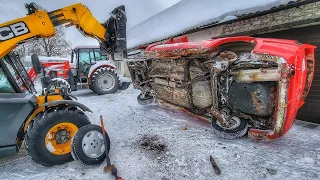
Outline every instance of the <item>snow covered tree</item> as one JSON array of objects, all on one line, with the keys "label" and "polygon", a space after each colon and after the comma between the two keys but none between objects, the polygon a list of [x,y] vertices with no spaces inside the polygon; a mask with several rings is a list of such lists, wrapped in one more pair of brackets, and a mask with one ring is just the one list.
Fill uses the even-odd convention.
[{"label": "snow covered tree", "polygon": [[48,57],[53,56],[65,57],[71,54],[71,43],[66,40],[65,37],[66,34],[64,30],[65,30],[65,27],[61,26],[58,26],[56,29],[56,34],[54,37],[48,38],[42,38],[42,39],[38,41],[38,46],[41,47],[42,53],[41,55],[48,56]]},{"label": "snow covered tree", "polygon": [[36,54],[40,55],[41,49],[37,44],[37,41],[28,41],[28,42],[20,44],[19,46],[14,49],[14,53],[15,52],[20,55],[19,56],[21,60],[24,65],[28,65],[28,62],[25,62],[25,57],[28,56],[29,56],[35,53]]},{"label": "snow covered tree", "polygon": [[65,27],[61,26],[57,27],[56,28],[56,34],[54,37],[48,38],[41,38],[36,40],[32,40],[25,43],[19,45],[14,51],[18,53],[22,59],[26,56],[34,54],[34,53],[42,56],[46,56],[51,57],[51,56],[66,57],[70,55],[71,53],[71,43],[66,40],[65,37],[66,33],[65,32]]}]

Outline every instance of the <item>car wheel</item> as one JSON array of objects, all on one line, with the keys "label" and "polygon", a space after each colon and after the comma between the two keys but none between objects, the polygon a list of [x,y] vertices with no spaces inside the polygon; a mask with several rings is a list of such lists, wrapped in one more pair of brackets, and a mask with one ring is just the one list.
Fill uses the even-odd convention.
[{"label": "car wheel", "polygon": [[155,98],[151,95],[149,94],[151,93],[146,93],[144,96],[142,93],[137,96],[137,100],[140,105],[147,105],[153,103],[154,99]]},{"label": "car wheel", "polygon": [[229,120],[228,125],[226,126],[221,125],[219,122],[216,117],[214,117],[212,118],[212,122],[213,132],[220,137],[227,139],[233,139],[245,136],[247,134],[248,130],[248,126],[246,120],[242,118],[236,116],[232,116]]},{"label": "car wheel", "polygon": [[105,159],[106,158],[106,154],[105,149],[109,152],[110,148],[110,140],[108,135],[105,131],[106,136],[106,140],[107,142],[105,144],[104,139],[102,133],[102,129],[100,126],[96,125],[86,125],[79,129],[77,133],[74,136],[72,140],[72,155],[74,159],[82,164],[87,165],[98,165],[102,163]]}]

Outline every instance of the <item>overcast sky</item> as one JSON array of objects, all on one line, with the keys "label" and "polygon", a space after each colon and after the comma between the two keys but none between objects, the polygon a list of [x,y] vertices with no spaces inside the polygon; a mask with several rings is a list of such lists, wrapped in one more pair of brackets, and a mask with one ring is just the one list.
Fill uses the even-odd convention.
[{"label": "overcast sky", "polygon": [[[88,6],[92,13],[98,20],[98,21],[103,22],[109,18],[109,13],[116,7],[120,5],[125,5],[128,19],[127,25],[129,29],[130,28],[139,23],[145,20],[155,14],[162,11],[167,8],[175,4],[181,0],[0,0],[0,24],[5,22],[16,18],[25,16],[26,10],[24,7],[24,3],[34,2],[41,6],[50,11],[57,9],[76,3],[81,2],[87,6]],[[86,38],[81,35],[74,27],[69,27],[67,30],[67,39],[71,42],[73,46],[80,45],[86,45],[97,44],[96,40],[90,38]]]}]

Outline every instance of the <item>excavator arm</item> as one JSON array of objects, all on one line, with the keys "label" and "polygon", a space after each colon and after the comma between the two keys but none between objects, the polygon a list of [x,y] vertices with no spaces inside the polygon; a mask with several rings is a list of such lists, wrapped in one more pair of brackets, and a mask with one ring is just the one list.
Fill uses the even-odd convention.
[{"label": "excavator arm", "polygon": [[0,25],[0,59],[20,44],[32,39],[41,38],[48,38],[53,37],[56,33],[54,26],[64,25],[67,27],[74,26],[85,36],[97,39],[99,42],[102,50],[102,54],[118,52],[123,52],[124,56],[126,53],[126,15],[124,6],[120,6],[112,11],[109,20],[102,24],[98,22],[87,7],[80,3],[49,12],[42,10],[34,3],[25,4],[29,14],[25,17],[21,18],[1,24]]}]

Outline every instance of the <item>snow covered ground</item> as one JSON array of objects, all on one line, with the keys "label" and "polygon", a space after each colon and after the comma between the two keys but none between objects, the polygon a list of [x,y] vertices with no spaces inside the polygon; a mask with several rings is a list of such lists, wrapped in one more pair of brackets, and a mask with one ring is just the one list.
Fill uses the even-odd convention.
[{"label": "snow covered ground", "polygon": [[[197,120],[196,118],[188,116],[179,111],[163,108],[158,105],[140,106],[136,101],[136,96],[140,93],[131,87],[127,90],[108,95],[99,96],[89,90],[81,90],[73,93],[83,103],[92,109],[94,113],[87,113],[92,123],[98,124],[100,114],[104,117],[107,131],[111,139],[111,161],[116,165],[121,176],[127,180],[161,180],[176,179],[197,180],[220,179],[230,180],[237,179],[320,179],[320,127],[310,124],[297,121],[289,133],[281,139],[271,142],[260,142],[245,138],[234,140],[227,140],[219,138],[212,133],[210,123]],[[104,164],[96,167],[84,167],[75,162],[71,162],[64,165],[48,168],[34,163],[23,149],[18,156],[0,160],[0,179],[110,179],[114,179],[109,173],[103,173]],[[209,155],[213,155],[222,172],[220,176],[215,174],[209,160]],[[158,143],[161,146],[150,146],[150,140]]]}]

